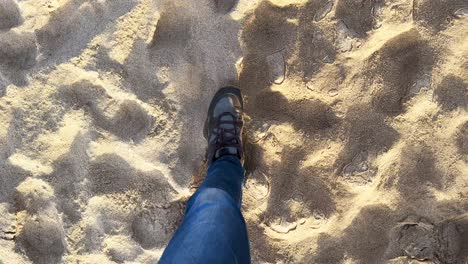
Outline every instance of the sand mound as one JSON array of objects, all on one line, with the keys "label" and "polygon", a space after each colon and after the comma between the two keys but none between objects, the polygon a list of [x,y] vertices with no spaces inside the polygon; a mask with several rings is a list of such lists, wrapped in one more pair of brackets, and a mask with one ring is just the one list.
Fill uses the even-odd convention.
[{"label": "sand mound", "polygon": [[456,18],[462,14],[459,10],[466,8],[466,0],[443,0],[439,1],[417,0],[414,5],[414,16],[417,22],[421,22],[423,25],[427,26],[433,30],[438,31],[442,30],[448,27],[452,22],[454,18]]},{"label": "sand mound", "polygon": [[370,68],[374,70],[376,76],[371,78],[380,82],[379,88],[374,93],[373,103],[377,111],[381,111],[387,113],[402,113],[403,104],[409,99],[411,87],[415,84],[417,80],[422,79],[425,73],[430,73],[433,60],[433,52],[421,38],[419,34],[416,30],[412,30],[402,33],[391,39],[378,51],[370,58]]},{"label": "sand mound", "polygon": [[42,263],[59,262],[66,248],[65,235],[62,222],[54,203],[54,195],[51,186],[39,179],[28,178],[17,187],[17,219],[18,223],[17,236],[17,246],[19,250],[23,250],[32,261],[38,263]]},{"label": "sand mound", "polygon": [[218,88],[228,84],[239,85],[245,96],[247,116],[246,154],[247,180],[245,185],[243,210],[250,234],[253,263],[465,263],[468,259],[468,181],[467,177],[468,131],[467,105],[468,99],[467,0],[366,1],[344,0],[227,0],[177,1],[0,0],[0,263],[156,263],[182,218],[186,200],[204,174],[204,142],[202,129],[208,104]]},{"label": "sand mound", "polygon": [[3,0],[1,1],[0,2],[0,30],[10,29],[11,28],[17,26],[21,24],[23,20],[19,9],[17,3],[13,0]]},{"label": "sand mound", "polygon": [[363,1],[361,2],[353,0],[339,0],[337,4],[336,11],[336,16],[343,21],[348,28],[352,30],[358,35],[364,37],[367,33],[369,31],[374,28],[375,24],[375,19],[376,11],[379,6],[383,4],[383,1]]}]

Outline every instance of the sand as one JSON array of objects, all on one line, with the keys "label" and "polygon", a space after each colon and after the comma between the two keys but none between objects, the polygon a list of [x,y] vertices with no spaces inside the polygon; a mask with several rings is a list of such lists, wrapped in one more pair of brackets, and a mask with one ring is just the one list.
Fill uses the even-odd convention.
[{"label": "sand", "polygon": [[186,201],[203,177],[205,141],[202,136],[202,128],[209,101],[219,87],[230,84],[239,86],[245,95],[247,120],[246,129],[247,179],[245,185],[243,211],[248,225],[253,263],[468,263],[468,6],[468,0],[239,0],[127,0],[0,0],[0,263],[156,263],[181,220]]}]

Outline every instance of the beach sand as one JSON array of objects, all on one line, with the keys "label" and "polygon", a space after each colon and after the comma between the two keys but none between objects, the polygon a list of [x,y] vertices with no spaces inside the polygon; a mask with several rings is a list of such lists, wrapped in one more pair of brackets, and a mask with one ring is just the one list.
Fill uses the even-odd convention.
[{"label": "beach sand", "polygon": [[186,201],[202,178],[206,169],[204,158],[206,143],[201,133],[209,102],[219,87],[233,84],[241,88],[246,102],[246,178],[242,209],[248,226],[253,263],[424,263],[468,263],[468,0],[142,0],[0,0],[0,263],[156,263],[182,218]]}]

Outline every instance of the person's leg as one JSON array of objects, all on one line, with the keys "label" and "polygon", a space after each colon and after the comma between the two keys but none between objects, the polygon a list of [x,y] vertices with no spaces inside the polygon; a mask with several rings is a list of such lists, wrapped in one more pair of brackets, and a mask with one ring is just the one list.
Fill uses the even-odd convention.
[{"label": "person's leg", "polygon": [[207,160],[210,165],[208,171],[206,179],[188,202],[184,219],[162,256],[160,263],[175,263],[179,264],[190,263],[250,263],[249,245],[245,221],[241,213],[242,184],[245,172],[242,163],[243,157],[242,142],[243,120],[243,101],[241,91],[234,87],[223,87],[215,94],[209,107],[204,129],[204,135],[208,142],[207,155]]},{"label": "person's leg", "polygon": [[231,155],[227,155],[219,159],[210,165],[209,170],[208,168],[207,176],[200,187],[201,189],[206,188],[216,188],[221,189],[228,193],[231,197],[236,203],[239,208],[241,204],[242,192],[242,186],[244,178],[245,171],[242,165],[237,157]]},{"label": "person's leg", "polygon": [[220,158],[211,164],[204,182],[188,202],[184,219],[181,225],[167,247],[160,261],[162,264],[171,263],[250,263],[250,253],[246,225],[240,210],[242,187],[245,172],[239,160],[236,156],[227,155]]}]

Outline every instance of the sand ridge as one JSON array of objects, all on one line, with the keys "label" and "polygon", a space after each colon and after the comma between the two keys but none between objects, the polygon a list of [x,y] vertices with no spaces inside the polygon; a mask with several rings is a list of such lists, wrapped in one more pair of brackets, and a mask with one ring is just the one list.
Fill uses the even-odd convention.
[{"label": "sand ridge", "polygon": [[202,0],[139,0],[123,1],[101,0],[0,0],[0,263],[156,263],[181,220],[186,200],[202,178],[206,169],[202,128],[209,101],[219,87],[229,84],[240,86],[245,96],[247,127],[246,131],[247,177],[245,185],[243,210],[250,234],[253,263],[424,263],[466,263],[468,256],[468,187],[467,148],[468,54],[467,0],[387,0],[365,1],[343,0]]}]

